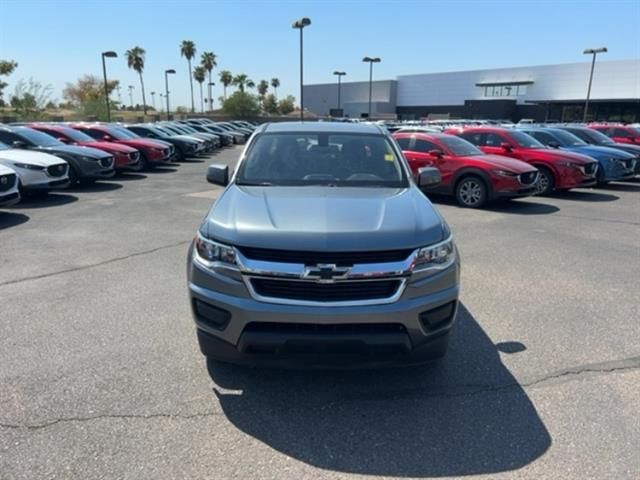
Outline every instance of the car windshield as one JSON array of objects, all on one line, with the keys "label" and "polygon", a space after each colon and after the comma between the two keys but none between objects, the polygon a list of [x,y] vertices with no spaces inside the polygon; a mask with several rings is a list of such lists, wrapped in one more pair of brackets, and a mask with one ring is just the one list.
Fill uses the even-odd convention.
[{"label": "car windshield", "polygon": [[455,156],[467,156],[484,155],[484,152],[477,147],[471,143],[459,137],[453,136],[443,136],[439,138],[440,142],[444,144]]},{"label": "car windshield", "polygon": [[60,128],[60,133],[68,137],[72,140],[76,142],[95,142],[97,140],[84,133],[74,129],[70,128]]},{"label": "car windshield", "polygon": [[15,131],[17,134],[23,137],[34,144],[40,146],[63,146],[64,144],[55,138],[49,135],[30,128],[21,128]]},{"label": "car windshield", "polygon": [[537,149],[542,149],[546,148],[543,144],[531,136],[525,133],[517,131],[509,131],[509,134],[514,141],[522,148]]},{"label": "car windshield", "polygon": [[588,144],[573,134],[559,129],[554,129],[549,132],[558,140],[558,141],[562,146],[567,147],[573,147],[584,146]]},{"label": "car windshield", "polygon": [[109,127],[107,130],[108,134],[115,138],[119,140],[126,140],[130,139],[141,138],[138,135],[122,127]]},{"label": "car windshield", "polygon": [[615,142],[608,137],[604,134],[598,131],[590,129],[568,129],[569,132],[575,135],[585,141],[591,143],[598,145],[614,144]]},{"label": "car windshield", "polygon": [[159,136],[164,137],[162,136],[173,135],[175,134],[172,132],[168,132],[163,128],[159,126],[146,126],[145,128]]},{"label": "car windshield", "polygon": [[6,150],[10,148],[9,146],[1,142],[0,143],[0,150]]},{"label": "car windshield", "polygon": [[237,180],[238,185],[253,185],[268,186],[275,185],[290,186],[313,185],[340,186],[370,186],[404,188],[408,186],[408,181],[400,159],[387,138],[383,135],[365,134],[310,133],[267,133],[259,136],[251,146],[238,171]]}]

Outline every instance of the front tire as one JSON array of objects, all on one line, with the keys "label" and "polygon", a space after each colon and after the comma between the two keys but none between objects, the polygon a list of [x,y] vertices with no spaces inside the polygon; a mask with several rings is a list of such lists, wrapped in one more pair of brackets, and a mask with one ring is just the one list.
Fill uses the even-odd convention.
[{"label": "front tire", "polygon": [[536,185],[536,195],[547,195],[551,193],[554,189],[555,185],[555,179],[553,173],[548,169],[543,167],[539,167],[539,177],[538,181]]},{"label": "front tire", "polygon": [[68,178],[69,176],[70,187],[72,187],[76,186],[79,182],[80,176],[77,170],[73,165],[69,165]]},{"label": "front tire", "polygon": [[474,175],[462,178],[456,185],[455,193],[456,199],[459,205],[466,208],[480,208],[486,204],[488,197],[488,190],[486,184],[480,177]]}]

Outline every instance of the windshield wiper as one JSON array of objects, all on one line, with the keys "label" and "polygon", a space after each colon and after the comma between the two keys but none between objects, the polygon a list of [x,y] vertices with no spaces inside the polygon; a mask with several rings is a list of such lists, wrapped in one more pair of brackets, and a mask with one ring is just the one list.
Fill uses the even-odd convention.
[{"label": "windshield wiper", "polygon": [[242,186],[273,186],[274,184],[270,182],[264,181],[259,182],[245,181],[241,181],[237,182],[237,185]]}]

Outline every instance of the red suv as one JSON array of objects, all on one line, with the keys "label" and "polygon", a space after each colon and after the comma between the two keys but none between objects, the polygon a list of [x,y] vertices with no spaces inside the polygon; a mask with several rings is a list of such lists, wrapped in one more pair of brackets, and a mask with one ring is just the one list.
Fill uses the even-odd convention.
[{"label": "red suv", "polygon": [[455,131],[457,135],[471,142],[486,153],[508,156],[528,163],[536,167],[539,171],[539,179],[537,183],[538,194],[547,194],[554,190],[564,190],[595,185],[596,181],[597,162],[589,156],[571,152],[548,148],[529,135],[518,130],[493,127],[473,127]]},{"label": "red suv", "polygon": [[640,144],[640,128],[636,127],[617,125],[614,126],[610,125],[589,125],[589,127],[602,133],[613,139],[615,143]]},{"label": "red suv", "polygon": [[421,167],[437,167],[442,177],[441,185],[433,192],[454,195],[459,205],[474,208],[482,207],[487,201],[498,198],[524,197],[536,193],[536,184],[538,177],[538,170],[527,163],[502,156],[486,154],[474,145],[463,139],[452,135],[429,133],[395,133],[394,137],[400,146],[413,172],[417,173]]},{"label": "red suv", "polygon": [[114,169],[121,170],[131,168],[135,169],[136,165],[139,161],[140,154],[135,148],[111,142],[100,141],[93,138],[80,131],[76,130],[65,125],[53,124],[40,124],[36,123],[28,125],[29,127],[47,134],[57,139],[66,144],[85,146],[95,148],[110,153],[114,158]]},{"label": "red suv", "polygon": [[139,150],[140,154],[140,159],[135,170],[141,170],[170,161],[174,151],[174,147],[168,143],[155,140],[151,140],[142,138],[122,127],[98,124],[76,124],[71,127],[85,133],[91,137],[100,140],[128,146]]}]

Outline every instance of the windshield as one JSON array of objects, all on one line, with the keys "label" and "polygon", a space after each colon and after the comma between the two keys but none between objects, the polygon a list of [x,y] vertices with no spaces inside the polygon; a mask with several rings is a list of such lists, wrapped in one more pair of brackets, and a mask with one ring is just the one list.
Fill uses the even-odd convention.
[{"label": "windshield", "polygon": [[484,155],[484,152],[471,143],[459,137],[453,136],[443,136],[437,138],[456,156],[461,156]]},{"label": "windshield", "polygon": [[604,134],[598,131],[590,129],[566,129],[570,132],[580,138],[586,142],[592,143],[598,145],[612,144],[616,143]]},{"label": "windshield", "polygon": [[321,133],[268,133],[259,136],[252,145],[238,171],[237,181],[239,185],[278,185],[295,186],[306,185],[351,186],[408,187],[408,182],[402,164],[387,138],[381,135]]},{"label": "windshield", "polygon": [[107,130],[108,134],[119,140],[124,140],[131,139],[140,138],[138,135],[122,127],[109,127]]},{"label": "windshield", "polygon": [[145,128],[159,136],[164,137],[168,135],[174,135],[174,133],[166,130],[162,127],[158,126],[147,126]]},{"label": "windshield", "polygon": [[0,150],[4,150],[9,149],[9,146],[1,142],[0,143]]},{"label": "windshield", "polygon": [[550,132],[560,143],[563,147],[572,147],[583,146],[587,145],[585,142],[573,134],[566,131],[557,129],[550,130]]},{"label": "windshield", "polygon": [[32,143],[39,146],[63,146],[64,144],[55,138],[47,134],[28,128],[15,129],[15,133],[23,137]]},{"label": "windshield", "polygon": [[68,137],[72,140],[76,142],[95,142],[97,140],[84,133],[74,129],[70,128],[60,128],[60,132],[64,135]]},{"label": "windshield", "polygon": [[517,131],[509,131],[509,134],[514,141],[522,148],[539,149],[547,148],[543,144],[531,136],[525,133]]}]

